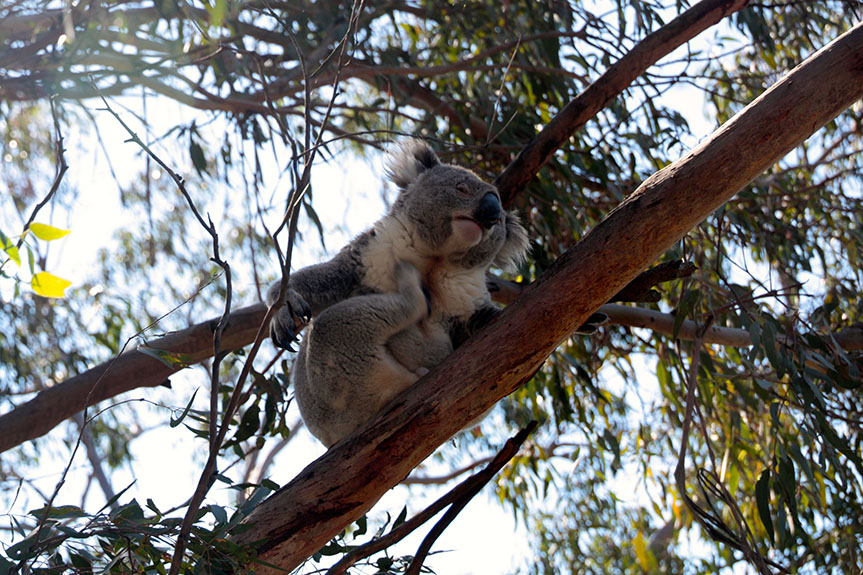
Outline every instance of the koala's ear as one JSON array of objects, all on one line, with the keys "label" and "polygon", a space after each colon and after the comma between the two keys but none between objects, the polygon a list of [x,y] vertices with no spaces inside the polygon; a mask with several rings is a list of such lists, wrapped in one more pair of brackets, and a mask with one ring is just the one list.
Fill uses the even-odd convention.
[{"label": "koala's ear", "polygon": [[387,173],[390,180],[401,189],[405,189],[418,178],[421,173],[436,166],[441,163],[434,151],[424,142],[417,140],[411,140],[399,145],[397,150],[390,155],[387,164]]},{"label": "koala's ear", "polygon": [[505,222],[506,238],[504,243],[496,255],[493,264],[502,269],[513,269],[526,258],[529,242],[527,232],[521,224],[517,216],[511,212],[505,212]]}]

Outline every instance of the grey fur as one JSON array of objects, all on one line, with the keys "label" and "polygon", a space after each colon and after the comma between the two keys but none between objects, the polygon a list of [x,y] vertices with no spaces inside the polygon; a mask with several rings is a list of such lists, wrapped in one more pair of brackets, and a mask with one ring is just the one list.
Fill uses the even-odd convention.
[{"label": "grey fur", "polygon": [[[299,350],[293,369],[294,394],[307,427],[328,447],[373,417],[386,403],[439,363],[458,345],[488,321],[496,313],[485,284],[485,273],[490,266],[509,267],[525,256],[528,237],[514,214],[501,210],[497,190],[467,169],[441,163],[429,146],[413,140],[394,153],[388,166],[388,176],[401,190],[389,213],[341,250],[332,260],[296,271],[290,277],[286,302],[271,321],[271,336],[276,346],[289,347],[304,323],[313,317]],[[278,293],[278,282],[269,289],[267,300],[272,305]]]}]

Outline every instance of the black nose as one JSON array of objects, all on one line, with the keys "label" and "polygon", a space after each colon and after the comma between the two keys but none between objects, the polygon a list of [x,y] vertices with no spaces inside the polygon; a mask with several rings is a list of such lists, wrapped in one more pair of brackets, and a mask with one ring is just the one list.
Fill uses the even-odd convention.
[{"label": "black nose", "polygon": [[489,192],[482,197],[477,208],[472,217],[485,228],[489,229],[501,219],[502,209],[499,199],[495,193]]}]

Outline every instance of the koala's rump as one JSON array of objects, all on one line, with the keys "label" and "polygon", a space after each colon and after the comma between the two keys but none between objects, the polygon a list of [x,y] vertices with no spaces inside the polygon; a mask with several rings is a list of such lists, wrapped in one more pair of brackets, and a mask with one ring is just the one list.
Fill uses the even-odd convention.
[{"label": "koala's rump", "polygon": [[396,395],[411,385],[423,374],[445,358],[452,350],[450,339],[443,326],[435,324],[423,326],[413,325],[381,341],[361,337],[337,322],[318,321],[310,325],[301,346],[293,368],[294,394],[303,419],[312,434],[319,438],[325,445],[330,446],[369,420]]}]

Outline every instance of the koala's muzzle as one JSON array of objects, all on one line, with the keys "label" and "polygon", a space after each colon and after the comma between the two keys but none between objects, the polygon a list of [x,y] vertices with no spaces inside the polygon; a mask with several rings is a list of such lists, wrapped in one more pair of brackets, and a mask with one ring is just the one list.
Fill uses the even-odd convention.
[{"label": "koala's muzzle", "polygon": [[500,220],[502,213],[502,208],[500,201],[495,193],[489,192],[482,197],[477,208],[472,216],[484,229],[489,229]]}]

